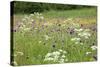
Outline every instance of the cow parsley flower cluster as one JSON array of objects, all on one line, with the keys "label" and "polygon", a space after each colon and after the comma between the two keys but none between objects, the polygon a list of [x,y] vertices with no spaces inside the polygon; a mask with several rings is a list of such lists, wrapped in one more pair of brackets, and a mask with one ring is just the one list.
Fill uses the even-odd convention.
[{"label": "cow parsley flower cluster", "polygon": [[72,40],[71,41],[75,42],[75,44],[79,44],[81,39],[82,38],[75,37],[70,39]]},{"label": "cow parsley flower cluster", "polygon": [[35,12],[34,11],[34,15],[35,15],[37,19],[39,19],[43,20],[44,18],[44,17],[41,13]]},{"label": "cow parsley flower cluster", "polygon": [[49,35],[44,35],[46,41],[47,40],[51,38],[52,37],[47,36]]},{"label": "cow parsley flower cluster", "polygon": [[93,50],[96,50],[97,48],[97,46],[93,45],[95,46],[91,46],[92,51]]},{"label": "cow parsley flower cluster", "polygon": [[[32,30],[30,29],[34,29],[32,28],[36,25],[34,25],[36,21],[36,19],[41,20],[45,19],[44,18],[44,17],[41,13],[35,12],[33,13],[35,14],[25,15],[21,21],[20,26],[19,28],[21,32],[26,32]],[[35,29],[36,29],[36,28],[35,27]]]},{"label": "cow parsley flower cluster", "polygon": [[52,62],[63,63],[68,61],[68,59],[66,57],[67,52],[63,50],[59,49],[58,51],[55,51],[51,53],[47,53],[45,56],[45,57],[44,61],[48,61]]},{"label": "cow parsley flower cluster", "polygon": [[87,39],[92,35],[87,31],[83,31],[78,33],[79,36],[84,38]]},{"label": "cow parsley flower cluster", "polygon": [[74,30],[75,34],[76,32],[77,37],[70,38],[72,39],[70,40],[76,43],[74,44],[79,44],[83,45],[83,43],[79,41],[81,41],[83,39],[87,39],[92,35],[88,32],[91,31],[89,29],[85,29],[79,28],[76,27]]}]

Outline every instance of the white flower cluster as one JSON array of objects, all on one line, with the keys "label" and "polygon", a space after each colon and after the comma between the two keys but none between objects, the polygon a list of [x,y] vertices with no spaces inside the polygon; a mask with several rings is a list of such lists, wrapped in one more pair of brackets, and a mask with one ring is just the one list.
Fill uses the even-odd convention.
[{"label": "white flower cluster", "polygon": [[31,30],[31,27],[30,26],[34,20],[33,17],[35,16],[32,14],[28,15],[24,15],[26,16],[22,19],[22,21],[20,29],[23,33],[24,32]]},{"label": "white flower cluster", "polygon": [[75,37],[70,39],[72,40],[71,41],[75,42],[75,44],[79,44],[79,42],[82,46],[83,44],[84,43],[80,43],[81,38]]},{"label": "white flower cluster", "polygon": [[70,38],[72,39],[70,40],[75,42],[75,44],[79,44],[83,45],[82,41],[80,44],[80,40],[84,38],[85,39],[87,39],[92,35],[88,32],[91,30],[88,29],[76,28],[74,29],[78,36],[79,37]]},{"label": "white flower cluster", "polygon": [[80,41],[80,38],[75,38],[77,37],[73,38],[72,37],[71,41]]},{"label": "white flower cluster", "polygon": [[11,63],[15,66],[19,65],[18,64],[16,61],[14,61]]},{"label": "white flower cluster", "polygon": [[96,50],[97,48],[97,46],[93,45],[95,46],[91,46],[92,51],[93,50]]},{"label": "white flower cluster", "polygon": [[[25,53],[21,52],[17,51],[19,52],[14,53],[14,57],[21,56],[25,55],[23,54]],[[15,66],[19,65],[18,64],[15,60],[11,62],[13,63],[12,64]]]},{"label": "white flower cluster", "polygon": [[91,35],[89,32],[85,31],[81,32],[80,32],[77,34],[81,37],[85,37],[83,38],[88,39]]},{"label": "white flower cluster", "polygon": [[47,53],[45,57],[44,61],[48,61],[60,63],[64,63],[64,62],[68,61],[68,60],[65,55],[66,55],[67,52],[63,50],[59,49],[59,50],[51,53]]},{"label": "white flower cluster", "polygon": [[87,29],[83,29],[79,28],[81,29],[75,29],[75,31],[79,34],[77,35],[86,39],[87,39],[92,35],[88,32],[91,30]]},{"label": "white flower cluster", "polygon": [[27,15],[26,14],[22,20],[21,26],[20,29],[22,32],[30,31],[32,28],[33,23],[36,19],[40,19],[43,20],[44,18],[42,14],[37,12],[34,12],[34,14]]},{"label": "white flower cluster", "polygon": [[47,36],[49,35],[44,35],[46,41],[47,40],[51,38],[52,37]]},{"label": "white flower cluster", "polygon": [[86,52],[86,55],[88,55],[92,53],[93,52]]},{"label": "white flower cluster", "polygon": [[37,17],[35,18],[42,19],[43,21],[44,17],[41,13],[35,12],[34,11],[34,15]]},{"label": "white flower cluster", "polygon": [[75,31],[80,32],[84,30],[80,28],[81,29],[75,29]]},{"label": "white flower cluster", "polygon": [[22,52],[17,52],[13,55],[16,57],[17,56],[23,56],[25,54]]}]

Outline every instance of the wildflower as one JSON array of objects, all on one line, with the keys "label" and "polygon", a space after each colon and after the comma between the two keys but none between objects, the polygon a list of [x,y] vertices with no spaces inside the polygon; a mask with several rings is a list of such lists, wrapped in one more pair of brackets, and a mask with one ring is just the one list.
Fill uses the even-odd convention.
[{"label": "wildflower", "polygon": [[68,60],[69,59],[65,59],[66,63]]},{"label": "wildflower", "polygon": [[49,53],[44,57],[49,57],[53,54]]},{"label": "wildflower", "polygon": [[79,38],[75,38],[77,37],[73,38],[72,37],[71,41],[79,41],[81,39]]},{"label": "wildflower", "polygon": [[59,49],[59,52],[63,52],[63,50]]},{"label": "wildflower", "polygon": [[45,18],[42,16],[39,18],[43,20]]},{"label": "wildflower", "polygon": [[22,20],[23,22],[27,20],[25,19],[24,17]]},{"label": "wildflower", "polygon": [[60,56],[63,58],[65,58],[65,55]]},{"label": "wildflower", "polygon": [[30,18],[26,15],[25,18],[26,19]]},{"label": "wildflower", "polygon": [[83,45],[83,43],[79,43],[82,45]]},{"label": "wildflower", "polygon": [[39,19],[41,17],[38,16],[35,18]]},{"label": "wildflower", "polygon": [[39,41],[40,44],[42,41]]},{"label": "wildflower", "polygon": [[83,31],[88,32],[90,31],[90,29],[86,29]]},{"label": "wildflower", "polygon": [[92,51],[93,50],[96,50],[97,48],[97,46],[93,45],[95,46],[91,46]]},{"label": "wildflower", "polygon": [[30,16],[34,16],[34,14],[30,14]]},{"label": "wildflower", "polygon": [[61,25],[62,24],[58,24],[59,28]]},{"label": "wildflower", "polygon": [[23,55],[25,54],[22,52],[17,52],[17,54],[22,56]]},{"label": "wildflower", "polygon": [[64,51],[62,52],[65,54],[68,52]]},{"label": "wildflower", "polygon": [[56,62],[58,61],[59,57],[59,55],[55,55],[53,61]]},{"label": "wildflower", "polygon": [[23,23],[22,27],[25,28],[26,27]]},{"label": "wildflower", "polygon": [[73,34],[74,32],[73,28],[71,31],[70,29],[70,34]]},{"label": "wildflower", "polygon": [[31,29],[29,28],[25,28],[24,31],[29,31]]},{"label": "wildflower", "polygon": [[66,59],[65,56],[66,58],[64,51],[60,49],[57,51],[55,51],[51,53],[47,53],[45,57],[44,61],[49,61],[61,63],[64,63]]},{"label": "wildflower", "polygon": [[79,32],[83,31],[83,29],[75,29],[75,31]]},{"label": "wildflower", "polygon": [[64,63],[64,59],[60,59],[59,63]]},{"label": "wildflower", "polygon": [[79,42],[75,42],[75,44],[79,44]]},{"label": "wildflower", "polygon": [[55,62],[56,62],[59,56],[59,53],[58,52],[54,52],[52,53],[48,53],[45,57],[44,61],[51,61],[51,60]]},{"label": "wildflower", "polygon": [[30,21],[33,22],[35,20],[33,19]]},{"label": "wildflower", "polygon": [[89,34],[86,32],[81,32],[77,34],[80,36],[85,36]]},{"label": "wildflower", "polygon": [[45,58],[44,61],[48,61],[49,59],[49,61],[54,60],[53,58],[49,57],[50,58]]},{"label": "wildflower", "polygon": [[36,26],[35,30],[39,29],[37,28]]},{"label": "wildflower", "polygon": [[87,39],[92,35],[88,32],[81,32],[77,34],[81,37],[85,37],[83,38]]},{"label": "wildflower", "polygon": [[18,54],[14,54],[14,57],[18,56],[16,55]]},{"label": "wildflower", "polygon": [[39,14],[42,15],[42,13]]},{"label": "wildflower", "polygon": [[39,16],[39,13],[38,12],[35,14]]},{"label": "wildflower", "polygon": [[84,36],[85,40],[86,39],[90,38],[88,36]]},{"label": "wildflower", "polygon": [[86,32],[82,34],[85,36],[86,34],[87,36],[91,36],[90,33]]},{"label": "wildflower", "polygon": [[56,51],[51,54],[55,55],[60,55],[60,52]]},{"label": "wildflower", "polygon": [[82,27],[83,27],[83,24],[79,25]]},{"label": "wildflower", "polygon": [[46,41],[47,40],[51,38],[47,35],[44,35]]},{"label": "wildflower", "polygon": [[87,55],[91,54],[91,52],[86,52],[86,56]]},{"label": "wildflower", "polygon": [[65,21],[70,21],[74,18],[69,18]]},{"label": "wildflower", "polygon": [[16,61],[11,62],[13,63],[13,65],[17,66],[18,65]]}]

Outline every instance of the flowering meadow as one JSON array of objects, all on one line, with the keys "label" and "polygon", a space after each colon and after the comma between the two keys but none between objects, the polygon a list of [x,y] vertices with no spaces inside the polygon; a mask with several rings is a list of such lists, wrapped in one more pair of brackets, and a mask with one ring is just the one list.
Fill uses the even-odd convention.
[{"label": "flowering meadow", "polygon": [[57,11],[46,12],[46,13],[35,12],[31,14],[14,14],[13,17],[13,28],[11,31],[12,34],[13,32],[13,53],[11,56],[13,57],[13,61],[11,63],[16,66],[19,65],[30,65],[35,64],[33,65],[42,64],[60,64],[64,63],[81,62],[85,62],[96,61],[97,59],[97,24],[96,13],[95,9],[85,9],[87,10],[66,11],[57,12]]}]

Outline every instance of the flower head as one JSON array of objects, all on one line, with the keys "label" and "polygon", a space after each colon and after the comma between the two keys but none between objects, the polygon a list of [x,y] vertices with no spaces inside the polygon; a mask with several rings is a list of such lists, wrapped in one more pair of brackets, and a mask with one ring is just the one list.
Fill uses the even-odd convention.
[{"label": "flower head", "polygon": [[91,52],[86,52],[86,56],[87,55],[91,54]]},{"label": "flower head", "polygon": [[46,41],[47,40],[51,38],[52,37],[47,36],[49,35],[44,35]]},{"label": "flower head", "polygon": [[96,50],[97,48],[97,46],[93,45],[95,46],[91,46],[92,51],[93,50]]}]

